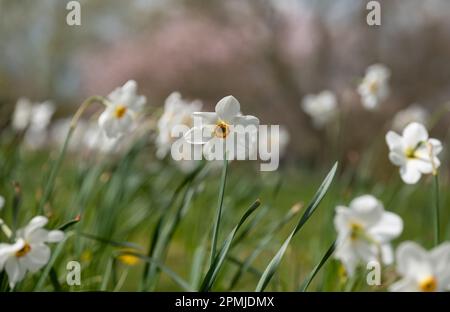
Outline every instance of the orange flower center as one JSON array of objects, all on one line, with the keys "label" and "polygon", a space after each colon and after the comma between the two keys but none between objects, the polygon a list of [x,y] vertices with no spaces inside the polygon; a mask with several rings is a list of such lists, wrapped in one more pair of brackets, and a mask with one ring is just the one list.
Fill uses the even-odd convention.
[{"label": "orange flower center", "polygon": [[22,257],[28,254],[31,250],[31,246],[27,243],[25,243],[25,244],[20,250],[16,252],[15,256],[18,258]]},{"label": "orange flower center", "polygon": [[437,281],[435,277],[433,276],[428,276],[420,281],[419,283],[419,287],[421,291],[426,292],[434,292],[437,288]]},{"label": "orange flower center", "polygon": [[221,121],[217,123],[214,132],[215,136],[222,139],[227,137],[230,132],[230,130],[228,124],[222,121]]},{"label": "orange flower center", "polygon": [[118,105],[115,109],[114,114],[117,119],[121,119],[126,113],[127,111],[127,107],[123,105]]}]

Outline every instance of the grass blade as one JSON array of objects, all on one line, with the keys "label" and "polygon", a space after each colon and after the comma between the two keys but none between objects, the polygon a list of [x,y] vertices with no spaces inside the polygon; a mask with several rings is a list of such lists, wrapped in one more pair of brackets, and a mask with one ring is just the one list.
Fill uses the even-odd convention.
[{"label": "grass blade", "polygon": [[101,243],[110,245],[115,247],[126,248],[141,250],[144,249],[139,245],[134,243],[126,242],[119,242],[107,239],[97,236],[85,233],[81,233],[82,236],[99,242]]},{"label": "grass blade", "polygon": [[286,250],[291,240],[295,235],[303,226],[308,220],[314,212],[317,207],[325,195],[331,183],[336,172],[338,163],[336,162],[324,180],[319,188],[302,216],[299,221],[297,225],[285,241],[274,257],[272,259],[269,264],[266,268],[262,276],[257,285],[256,290],[259,292],[264,290],[278,268]]},{"label": "grass blade", "polygon": [[312,281],[318,272],[333,253],[335,250],[336,246],[336,242],[333,242],[320,261],[315,267],[313,270],[305,280],[299,289],[300,290],[298,291],[305,292]]},{"label": "grass blade", "polygon": [[216,255],[217,242],[220,224],[222,212],[223,203],[226,184],[227,173],[228,165],[228,161],[226,157],[224,157],[224,160],[222,173],[220,186],[220,190],[218,200],[218,205],[216,214],[216,218],[213,229],[213,233],[211,245],[211,250],[210,263],[212,264],[213,261]]},{"label": "grass blade", "polygon": [[[251,269],[251,265],[253,261],[257,258],[266,247],[273,238],[274,234],[278,231],[282,229],[284,225],[288,223],[300,210],[298,205],[296,205],[290,209],[286,215],[271,228],[268,232],[258,243],[256,247],[253,251],[241,264],[238,270],[235,274],[227,290],[232,290],[237,284],[240,279],[247,271]],[[259,277],[260,278],[262,274],[260,274]]]},{"label": "grass blade", "polygon": [[216,256],[211,264],[209,269],[204,279],[200,288],[200,291],[209,291],[211,288],[225,260],[234,238],[237,232],[242,225],[246,220],[260,205],[260,201],[256,200],[247,210],[242,217],[239,222],[228,236],[224,242],[220,250]]}]

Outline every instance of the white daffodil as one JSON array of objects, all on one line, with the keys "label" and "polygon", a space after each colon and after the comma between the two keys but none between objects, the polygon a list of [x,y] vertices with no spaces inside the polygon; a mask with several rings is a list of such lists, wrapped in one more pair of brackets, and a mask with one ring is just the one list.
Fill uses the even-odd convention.
[{"label": "white daffodil", "polygon": [[25,98],[20,98],[17,103],[15,109],[13,116],[12,123],[13,128],[18,131],[22,131],[29,127],[31,128],[31,131],[35,132],[42,131],[47,128],[55,111],[55,106],[51,101],[47,101],[40,103],[32,103],[29,99]]},{"label": "white daffodil", "polygon": [[99,124],[109,138],[117,138],[133,130],[138,113],[141,111],[146,103],[146,97],[144,96],[137,95],[137,83],[131,79],[121,87],[119,87],[107,96],[107,107],[103,113],[99,116]]},{"label": "white daffodil", "polygon": [[393,254],[390,241],[399,236],[403,229],[403,223],[401,218],[394,213],[385,211],[382,203],[374,197],[370,195],[364,195],[352,200],[348,208],[344,206],[337,206],[334,221],[335,228],[338,233],[335,256],[338,259],[344,264],[347,272],[350,276],[354,274],[356,268],[361,262],[366,263],[370,261],[381,261],[386,264],[393,263]]},{"label": "white daffodil", "polygon": [[[194,127],[189,130],[185,135],[186,140],[192,144],[204,144],[203,152],[207,160],[222,159],[224,155],[216,155],[217,151],[225,149],[227,159],[232,159],[237,158],[242,159],[254,154],[253,149],[257,143],[257,126],[260,124],[258,118],[249,115],[245,116],[240,113],[240,104],[237,99],[232,96],[228,96],[221,99],[217,104],[215,108],[215,112],[197,112],[193,113],[194,121]],[[199,125],[195,124],[199,121]]]},{"label": "white daffodil", "polygon": [[429,251],[424,250],[421,246],[413,242],[404,242],[396,249],[396,270],[401,275],[401,279],[390,286],[390,291],[398,292],[402,291],[411,292],[420,291],[424,292],[445,291],[450,291],[450,243],[448,242],[442,244]]},{"label": "white daffodil", "polygon": [[388,82],[391,74],[389,69],[385,66],[381,64],[374,64],[367,68],[365,76],[360,84],[358,88],[358,92],[362,99],[362,103],[365,108],[371,110],[376,108],[380,102],[386,99],[389,94],[389,86]]},{"label": "white daffodil", "polygon": [[429,115],[427,111],[421,106],[417,104],[413,104],[407,108],[398,112],[394,117],[392,122],[392,126],[394,130],[398,131],[402,131],[409,123],[416,122],[422,124],[426,124],[428,121]]},{"label": "white daffodil", "polygon": [[157,153],[158,158],[164,158],[170,150],[173,142],[176,138],[171,134],[175,126],[184,125],[190,128],[193,126],[193,119],[192,114],[202,109],[202,103],[199,101],[188,102],[182,99],[180,92],[173,92],[168,97],[165,102],[163,114],[159,120],[157,125],[159,133],[156,139]]},{"label": "white daffodil", "polygon": [[8,275],[10,287],[13,288],[16,284],[24,278],[25,274],[29,271],[33,273],[37,271],[47,264],[50,258],[51,250],[45,243],[60,242],[64,237],[64,232],[57,230],[49,231],[42,228],[48,223],[48,218],[41,216],[37,216],[32,219],[26,227],[17,231],[16,240],[14,244],[0,243],[0,272],[4,269]]},{"label": "white daffodil", "polygon": [[403,131],[402,136],[390,130],[386,136],[386,141],[390,151],[389,158],[392,163],[400,167],[400,175],[404,182],[408,184],[414,184],[418,182],[422,174],[435,174],[440,165],[440,162],[437,156],[442,150],[442,145],[440,141],[429,137],[426,128],[421,124],[415,122],[408,125]]},{"label": "white daffodil", "polygon": [[12,126],[14,130],[18,131],[22,131],[27,128],[30,122],[32,114],[32,104],[30,100],[26,98],[19,98],[19,99],[16,104],[12,119]]},{"label": "white daffodil", "polygon": [[314,125],[318,128],[322,127],[336,116],[338,111],[337,104],[337,100],[335,94],[330,91],[326,90],[316,95],[309,95],[305,96],[302,102],[302,108],[306,114],[308,114],[313,120]]}]

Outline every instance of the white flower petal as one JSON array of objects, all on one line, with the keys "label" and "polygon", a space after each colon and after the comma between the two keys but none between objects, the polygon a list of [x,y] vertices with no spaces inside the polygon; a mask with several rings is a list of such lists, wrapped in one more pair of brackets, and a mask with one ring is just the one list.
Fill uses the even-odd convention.
[{"label": "white flower petal", "polygon": [[438,279],[439,288],[443,290],[450,290],[450,242],[446,242],[431,250],[430,255],[435,274]]},{"label": "white flower petal", "polygon": [[433,271],[431,262],[426,251],[422,247],[417,244],[413,242],[404,242],[397,248],[396,253],[397,272],[403,276],[412,278],[417,281],[419,281],[423,278],[432,275]]},{"label": "white flower petal", "polygon": [[189,130],[185,133],[184,137],[187,142],[191,144],[200,144],[200,145],[208,143],[213,137],[213,134],[214,126],[208,125],[204,125],[206,126],[198,127],[194,127]]},{"label": "white flower petal", "polygon": [[400,174],[403,181],[408,184],[415,184],[419,181],[421,177],[421,173],[418,169],[414,164],[411,167],[410,163],[406,163],[406,165],[400,168]]},{"label": "white flower petal", "polygon": [[26,240],[32,235],[34,231],[45,226],[48,222],[48,220],[46,217],[42,216],[37,216],[33,218],[24,229],[23,232],[24,237],[22,237]]},{"label": "white flower petal", "polygon": [[46,245],[42,243],[43,244],[32,244],[29,253],[25,256],[20,259],[22,265],[32,272],[35,272],[40,269],[47,264],[50,258],[51,254],[50,248]]},{"label": "white flower petal", "polygon": [[15,288],[13,287],[24,278],[26,272],[26,268],[21,266],[19,262],[17,261],[15,257],[11,257],[6,261],[5,270],[8,274],[9,284],[11,288]]},{"label": "white flower petal", "polygon": [[425,127],[421,124],[414,122],[408,125],[403,131],[403,138],[405,142],[407,147],[413,148],[417,147],[419,143],[424,142],[428,140],[428,133]]},{"label": "white flower petal", "polygon": [[381,218],[378,223],[371,227],[369,231],[371,235],[381,242],[388,242],[397,237],[402,233],[403,229],[403,221],[398,215],[391,212],[384,212]]},{"label": "white flower petal", "polygon": [[386,141],[388,146],[390,150],[398,148],[398,149],[402,149],[403,145],[402,141],[402,137],[398,134],[392,131],[389,131],[386,135]]},{"label": "white flower petal", "polygon": [[232,123],[235,125],[250,126],[248,125],[258,126],[259,124],[259,119],[256,117],[249,115],[245,115],[247,116],[237,116],[233,119]]},{"label": "white flower petal", "polygon": [[59,230],[51,230],[53,231],[49,231],[48,234],[46,241],[49,242],[59,242],[63,240],[64,238],[64,232],[63,232]]},{"label": "white flower petal", "polygon": [[219,118],[217,114],[213,112],[194,112],[192,115],[193,118],[200,118],[200,121],[202,125],[214,124],[214,126],[217,122]]},{"label": "white flower petal", "polygon": [[233,118],[237,116],[240,112],[240,104],[237,99],[230,95],[223,98],[218,102],[215,108],[215,110],[219,118],[224,121],[230,124],[232,123]]},{"label": "white flower petal", "polygon": [[404,278],[394,283],[389,287],[389,291],[394,292],[417,292],[418,290],[417,283],[414,279],[410,278]]},{"label": "white flower petal", "polygon": [[358,197],[351,201],[349,206],[352,211],[359,220],[363,222],[367,226],[371,226],[379,221],[383,214],[384,210],[382,203],[372,195],[364,195]]}]

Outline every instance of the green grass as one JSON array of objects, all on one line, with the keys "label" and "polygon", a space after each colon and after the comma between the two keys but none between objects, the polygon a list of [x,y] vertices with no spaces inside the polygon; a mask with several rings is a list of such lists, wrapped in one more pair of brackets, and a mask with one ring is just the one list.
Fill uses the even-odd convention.
[{"label": "green grass", "polygon": [[[333,222],[334,209],[337,204],[347,204],[352,198],[365,193],[375,194],[384,204],[386,209],[398,213],[404,220],[404,232],[394,245],[404,240],[414,240],[428,248],[432,247],[435,235],[435,210],[433,177],[424,177],[416,186],[403,185],[394,166],[377,167],[376,162],[360,164],[365,168],[346,165],[340,166],[328,191],[314,213],[308,214],[307,205],[312,200],[333,162],[323,164],[320,168],[309,168],[295,164],[288,164],[275,172],[260,173],[256,162],[233,162],[229,164],[224,192],[220,222],[217,233],[217,250],[210,261],[213,224],[217,218],[219,191],[224,183],[221,170],[202,166],[190,176],[182,173],[168,160],[162,161],[155,159],[153,147],[146,140],[137,142],[125,155],[84,158],[71,152],[63,159],[47,201],[40,207],[48,176],[59,154],[58,150],[28,151],[21,146],[20,139],[6,132],[1,135],[0,162],[0,193],[8,200],[0,216],[8,224],[23,226],[42,209],[50,219],[49,228],[56,228],[66,224],[67,240],[54,246],[50,264],[35,274],[30,274],[16,287],[15,291],[37,290],[48,291],[59,289],[67,291],[112,290],[136,291],[211,290],[253,291],[262,279],[259,290],[298,291],[315,274],[307,291],[384,290],[384,286],[372,288],[366,285],[363,271],[353,280],[346,281],[342,276],[339,263],[330,257],[317,272],[313,272],[336,238]],[[448,240],[450,232],[449,213],[448,176],[440,174],[440,241]],[[82,268],[81,286],[67,286],[66,281],[66,263],[73,260],[80,261]],[[140,259],[137,265],[128,266],[117,259],[123,253],[134,255]],[[274,267],[267,267],[289,236],[290,238]],[[296,226],[304,213],[308,216],[301,229],[297,234]],[[365,173],[384,171],[389,173],[387,179]],[[385,268],[384,280],[392,278],[392,268]],[[20,185],[20,193],[14,193],[14,181]],[[0,287],[6,288],[4,276],[0,276]],[[381,152],[375,159],[387,157],[386,152]],[[82,215],[79,222],[71,222],[78,215]],[[253,204],[258,198],[260,203],[258,209]],[[296,214],[292,207],[301,208]],[[0,233],[0,240],[5,241],[4,235]],[[265,279],[269,272],[271,278]]]}]

